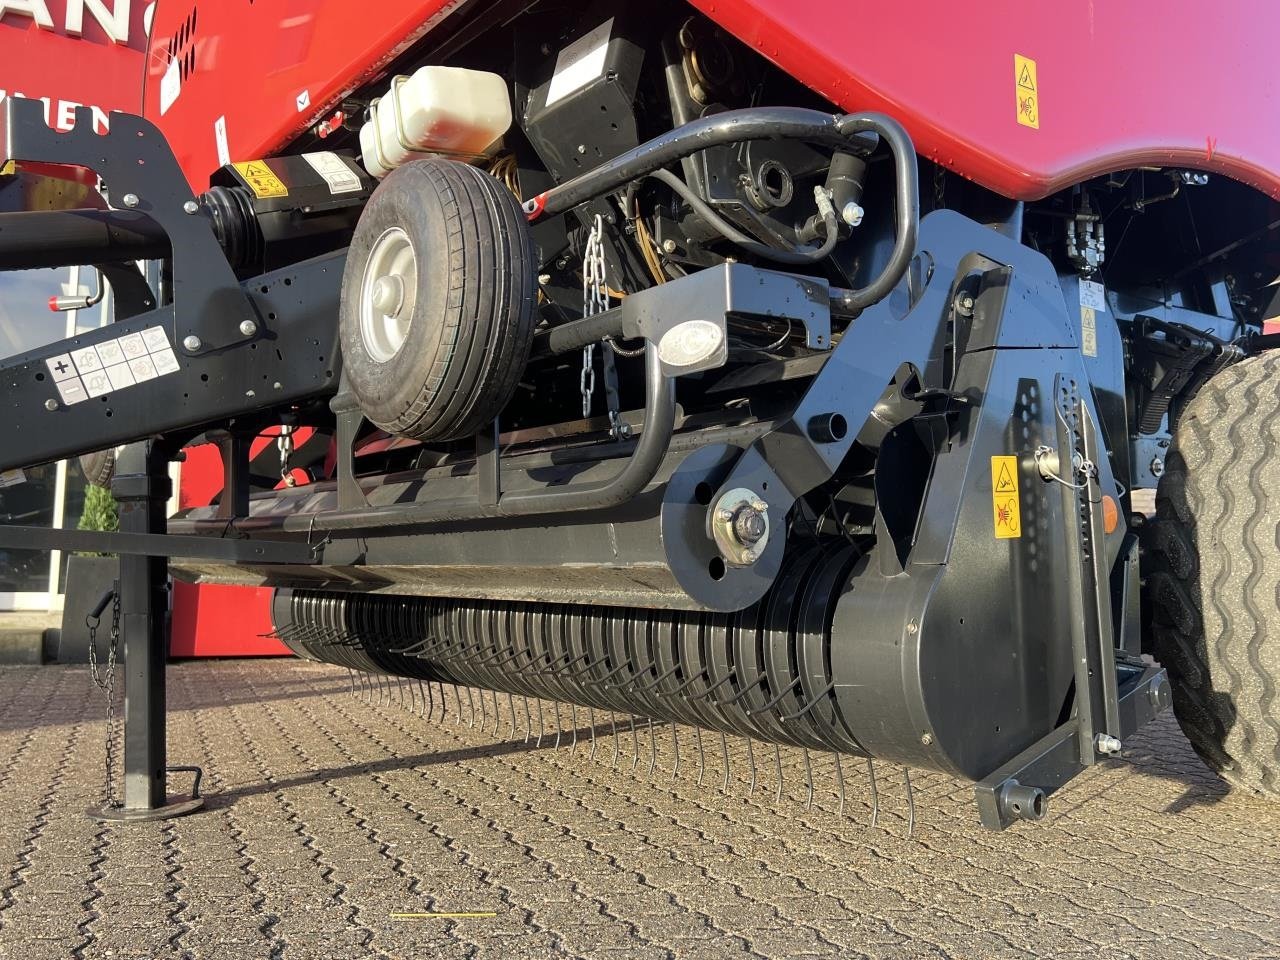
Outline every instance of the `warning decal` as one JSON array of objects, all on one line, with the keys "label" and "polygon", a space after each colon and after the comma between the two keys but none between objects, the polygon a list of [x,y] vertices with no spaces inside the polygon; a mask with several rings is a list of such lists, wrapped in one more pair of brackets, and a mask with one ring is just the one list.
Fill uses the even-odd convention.
[{"label": "warning decal", "polygon": [[1016,105],[1016,116],[1018,124],[1037,129],[1039,128],[1039,92],[1036,61],[1015,53],[1014,62]]},{"label": "warning decal", "polygon": [[1020,500],[1018,480],[1018,458],[1014,456],[993,456],[991,460],[994,530],[996,539],[1012,539],[1021,537],[1020,510]]},{"label": "warning decal", "polygon": [[1096,312],[1093,307],[1081,305],[1081,339],[1082,351],[1085,356],[1092,357],[1098,357],[1097,325]]},{"label": "warning decal", "polygon": [[259,199],[288,197],[288,191],[285,185],[270,169],[264,162],[260,161],[237,162],[232,165],[238,171]]}]

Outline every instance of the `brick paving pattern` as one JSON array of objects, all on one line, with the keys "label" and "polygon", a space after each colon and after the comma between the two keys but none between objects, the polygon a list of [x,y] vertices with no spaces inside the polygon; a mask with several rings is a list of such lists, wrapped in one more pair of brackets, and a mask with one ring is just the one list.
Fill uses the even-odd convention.
[{"label": "brick paving pattern", "polygon": [[[100,826],[84,816],[102,789],[103,703],[84,668],[0,668],[0,958],[274,958],[719,958],[723,957],[1214,958],[1280,957],[1280,807],[1228,792],[1197,761],[1171,719],[1155,724],[1126,745],[1125,760],[1096,767],[1052,799],[1047,822],[993,835],[978,828],[969,785],[932,773],[912,776],[917,821],[910,837],[903,771],[878,763],[879,822],[874,828],[866,766],[845,757],[846,804],[841,816],[832,757],[810,754],[814,791],[810,807],[803,753],[784,749],[781,801],[772,747],[729,742],[727,777],[719,735],[703,733],[702,785],[695,731],[637,725],[597,712],[593,758],[586,710],[531,703],[486,693],[433,689],[427,705],[417,684],[352,685],[345,670],[293,661],[186,662],[170,668],[170,762],[203,765],[210,807],[200,815],[159,824]],[[469,918],[396,918],[404,913],[493,913]]]}]

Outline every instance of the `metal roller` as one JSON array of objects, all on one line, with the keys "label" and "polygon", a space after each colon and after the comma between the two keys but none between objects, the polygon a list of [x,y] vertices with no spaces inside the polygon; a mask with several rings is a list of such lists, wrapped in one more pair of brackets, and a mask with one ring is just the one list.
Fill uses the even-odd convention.
[{"label": "metal roller", "polygon": [[689,725],[780,744],[868,756],[844,724],[834,695],[837,680],[829,674],[832,618],[860,549],[845,542],[801,551],[783,570],[778,587],[753,607],[731,614],[659,610],[278,590],[272,605],[277,634],[297,655],[358,670],[462,685]]}]

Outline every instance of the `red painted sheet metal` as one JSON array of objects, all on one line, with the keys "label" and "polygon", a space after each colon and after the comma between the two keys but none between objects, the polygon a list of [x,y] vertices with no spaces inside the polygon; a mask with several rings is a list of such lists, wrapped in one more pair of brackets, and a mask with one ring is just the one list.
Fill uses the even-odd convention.
[{"label": "red painted sheet metal", "polygon": [[[160,0],[156,10],[146,68],[144,115],[161,125],[194,189],[207,189],[209,174],[219,166],[216,124],[224,117],[227,147],[232,160],[252,159],[272,153],[332,112],[332,108],[412,42],[466,4],[467,0],[278,0],[261,3]],[[184,58],[191,53],[190,70],[181,67],[176,99],[161,114],[161,86],[173,55]]]},{"label": "red painted sheet metal", "polygon": [[[1060,0],[1051,4],[1017,0],[888,2],[869,0],[690,0],[743,41],[845,109],[883,109],[905,122],[922,152],[964,175],[1010,196],[1033,199],[1095,174],[1144,164],[1185,166],[1226,173],[1280,197],[1280,128],[1275,123],[1280,81],[1269,50],[1280,28],[1280,5],[1271,0],[1179,0]],[[320,119],[349,91],[380,69],[391,55],[462,5],[460,0],[300,0],[201,5],[195,34],[196,70],[167,116],[158,118],[158,87],[167,65],[167,46],[192,8],[192,0],[160,0],[148,64],[146,110],[169,134],[194,186],[201,188],[217,162],[213,123],[225,114],[231,153],[239,160],[272,152]],[[1019,124],[1014,54],[1031,58],[1038,66],[1038,129]],[[299,111],[296,99],[306,91],[309,106]]]},{"label": "red painted sheet metal", "polygon": [[[1280,79],[1272,51],[1280,26],[1280,5],[1273,0],[1178,0],[1056,0],[1050,4],[1017,0],[884,2],[880,0],[690,0],[744,42],[845,109],[882,108],[905,123],[922,153],[975,180],[1014,198],[1035,199],[1093,175],[1143,165],[1184,166],[1225,173],[1280,198],[1280,127],[1274,122],[1280,102]],[[1019,124],[1014,55],[1032,58],[1038,66],[1039,129]]]},{"label": "red painted sheet metal", "polygon": [[272,631],[270,609],[272,589],[210,585],[195,585],[175,582],[169,654],[174,657],[230,657],[291,655],[284,643],[265,635]]},{"label": "red painted sheet metal", "polygon": [[[7,97],[16,94],[45,101],[47,122],[63,131],[72,125],[76,105],[91,106],[99,131],[107,124],[109,110],[137,112],[141,109],[142,71],[147,41],[144,26],[145,3],[134,3],[130,9],[122,42],[114,42],[90,10],[80,15],[80,36],[67,32],[69,0],[43,0],[39,5],[24,5],[22,10],[0,3],[0,108]],[[119,2],[105,8],[113,13]],[[73,0],[77,13],[83,5]]]}]

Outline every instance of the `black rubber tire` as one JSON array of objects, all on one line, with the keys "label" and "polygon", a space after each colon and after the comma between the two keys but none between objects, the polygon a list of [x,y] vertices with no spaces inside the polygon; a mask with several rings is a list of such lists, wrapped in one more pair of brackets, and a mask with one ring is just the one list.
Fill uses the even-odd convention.
[{"label": "black rubber tire", "polygon": [[87,483],[109,489],[115,471],[116,459],[116,450],[113,448],[82,455],[78,459],[79,465]]},{"label": "black rubber tire", "polygon": [[1220,373],[1203,386],[1182,414],[1158,489],[1156,518],[1144,526],[1142,567],[1148,636],[1153,654],[1170,671],[1175,714],[1196,752],[1231,785],[1263,794],[1280,796],[1280,606],[1280,350],[1248,359]]},{"label": "black rubber tire", "polygon": [[[442,441],[472,436],[508,404],[528,361],[535,322],[536,262],[526,218],[516,198],[495,178],[472,166],[440,157],[407,163],[387,176],[374,192],[359,221],[347,257],[340,314],[340,334],[346,378],[366,418],[388,432],[425,441]],[[361,333],[359,315],[360,286],[366,262],[377,239],[394,226],[406,231],[417,259],[417,296],[404,346],[384,363],[371,356]]]}]

